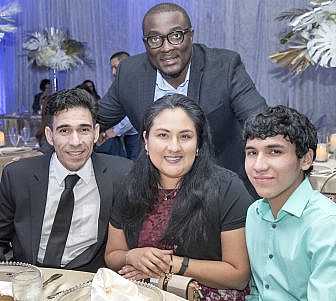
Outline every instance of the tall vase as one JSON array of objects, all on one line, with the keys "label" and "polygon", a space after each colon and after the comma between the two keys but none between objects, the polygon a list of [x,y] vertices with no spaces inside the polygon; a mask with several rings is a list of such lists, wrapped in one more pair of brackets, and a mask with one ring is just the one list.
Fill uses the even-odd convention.
[{"label": "tall vase", "polygon": [[49,77],[51,82],[52,90],[53,93],[57,91],[58,89],[58,84],[57,73],[56,69],[49,69]]}]

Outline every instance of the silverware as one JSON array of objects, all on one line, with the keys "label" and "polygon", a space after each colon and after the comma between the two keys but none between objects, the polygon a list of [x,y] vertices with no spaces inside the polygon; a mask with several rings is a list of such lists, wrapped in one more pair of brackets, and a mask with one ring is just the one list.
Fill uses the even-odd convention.
[{"label": "silverware", "polygon": [[62,290],[59,291],[53,294],[47,296],[47,299],[52,299],[60,295],[60,294],[64,294],[72,292],[76,290],[84,287],[91,283],[92,283],[92,279],[85,282],[81,283],[69,288]]},{"label": "silverware", "polygon": [[42,287],[43,288],[44,288],[50,283],[63,276],[63,274],[59,274],[58,273],[54,274],[48,278],[48,279],[43,282]]}]

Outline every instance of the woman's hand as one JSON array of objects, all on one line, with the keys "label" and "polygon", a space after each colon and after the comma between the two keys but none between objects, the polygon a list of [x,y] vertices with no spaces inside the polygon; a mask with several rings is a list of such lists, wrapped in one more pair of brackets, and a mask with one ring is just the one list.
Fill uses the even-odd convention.
[{"label": "woman's hand", "polygon": [[121,268],[122,269],[117,272],[125,278],[131,280],[140,280],[150,278],[150,275],[148,275],[138,270],[134,267],[130,265],[125,265],[125,266]]},{"label": "woman's hand", "polygon": [[173,254],[173,250],[162,250],[157,248],[147,247],[142,248],[137,248],[129,250],[126,254],[126,266],[131,265],[137,270],[149,276],[154,278],[158,278],[165,273],[169,271],[170,261],[170,255]]}]

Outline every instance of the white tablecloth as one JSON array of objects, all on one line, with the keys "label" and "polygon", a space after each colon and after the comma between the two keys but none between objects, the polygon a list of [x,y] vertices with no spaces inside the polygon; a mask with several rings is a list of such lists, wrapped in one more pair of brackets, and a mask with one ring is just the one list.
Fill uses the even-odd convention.
[{"label": "white tablecloth", "polygon": [[[60,273],[64,275],[47,286],[44,291],[45,301],[47,296],[57,292],[74,286],[74,285],[82,283],[87,281],[93,279],[94,275],[93,273],[84,272],[68,270],[41,268],[43,275],[44,280],[45,280],[55,273]],[[185,299],[172,294],[167,292],[161,291],[164,297],[164,301],[185,301]],[[57,301],[57,298],[51,300]],[[87,301],[86,299],[82,301]]]},{"label": "white tablecloth", "polygon": [[[324,193],[329,193],[336,194],[336,175],[334,175],[334,177],[332,172],[336,173],[336,160],[334,159],[330,159],[326,162],[314,162],[314,168],[315,174],[314,171],[310,177],[310,181],[314,189],[318,190]],[[327,179],[332,176],[333,177],[329,180]],[[323,191],[321,191],[321,190],[323,186]],[[330,171],[329,173],[326,171]]]}]

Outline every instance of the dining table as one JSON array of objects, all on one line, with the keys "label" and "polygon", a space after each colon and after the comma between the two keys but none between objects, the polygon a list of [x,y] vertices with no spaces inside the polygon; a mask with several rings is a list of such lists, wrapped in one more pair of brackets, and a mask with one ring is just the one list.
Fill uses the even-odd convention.
[{"label": "dining table", "polygon": [[325,162],[313,162],[313,170],[309,177],[311,183],[314,189],[317,190],[326,195],[334,201],[336,202],[336,158],[330,158]]},{"label": "dining table", "polygon": [[15,161],[25,158],[37,156],[43,155],[42,154],[36,147],[24,146],[19,146],[17,147],[1,147],[0,150],[0,176],[1,176],[3,168],[8,164]]},{"label": "dining table", "polygon": [[[12,288],[12,283],[15,275],[29,271],[39,271],[42,277],[43,285],[42,291],[44,295],[40,301],[96,301],[97,298],[91,299],[98,294],[100,301],[119,300],[121,295],[124,300],[133,300],[136,296],[136,300],[151,301],[180,301],[187,300],[179,296],[162,290],[151,284],[137,281],[133,282],[127,280],[111,270],[107,269],[99,269],[96,273],[56,268],[50,268],[38,267],[26,263],[16,262],[0,262],[0,299],[9,300],[8,297],[13,295]],[[110,279],[102,278],[102,274],[109,277]],[[134,286],[137,292],[134,295]],[[103,295],[100,294],[103,290]]]},{"label": "dining table", "polygon": [[[44,300],[47,301],[53,300],[56,301],[89,301],[90,297],[86,294],[80,291],[81,286],[85,286],[90,285],[90,281],[94,278],[95,274],[93,273],[80,271],[60,269],[48,268],[40,268],[44,281],[50,277],[55,274],[62,274],[62,276],[49,284],[44,288]],[[162,296],[162,301],[182,301],[186,299],[165,291],[159,289],[155,287],[154,289]],[[60,294],[51,299],[47,297],[63,291],[64,292]],[[73,291],[71,295],[68,296],[64,293],[70,292]],[[150,288],[153,287],[150,285],[146,285]],[[77,292],[77,287],[79,289]]]}]

